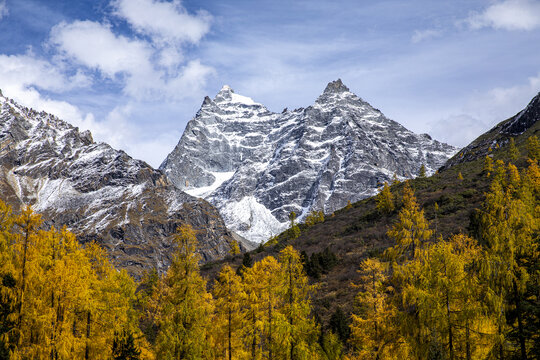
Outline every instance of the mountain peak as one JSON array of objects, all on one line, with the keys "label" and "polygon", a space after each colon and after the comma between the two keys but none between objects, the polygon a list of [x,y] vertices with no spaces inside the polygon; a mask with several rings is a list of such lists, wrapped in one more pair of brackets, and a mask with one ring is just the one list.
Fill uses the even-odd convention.
[{"label": "mountain peak", "polygon": [[234,93],[234,90],[228,85],[223,85],[223,86],[219,92],[220,93]]},{"label": "mountain peak", "polygon": [[260,105],[252,100],[251,98],[237,94],[234,91],[230,86],[224,85],[218,93],[214,99],[214,102],[219,103],[228,103],[248,105]]},{"label": "mountain peak", "polygon": [[337,79],[337,80],[330,82],[326,87],[324,91],[324,94],[333,93],[339,93],[348,92],[350,91],[348,87],[344,85],[341,79]]},{"label": "mountain peak", "polygon": [[540,93],[538,93],[529,103],[525,109],[520,112],[511,120],[505,123],[502,127],[501,132],[511,135],[518,135],[524,132],[531,127],[540,120]]}]

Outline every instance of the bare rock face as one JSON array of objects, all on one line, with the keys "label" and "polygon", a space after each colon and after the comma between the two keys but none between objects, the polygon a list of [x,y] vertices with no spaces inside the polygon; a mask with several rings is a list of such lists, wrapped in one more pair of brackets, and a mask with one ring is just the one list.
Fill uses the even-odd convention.
[{"label": "bare rock face", "polygon": [[66,226],[77,235],[81,242],[95,240],[108,249],[116,264],[135,275],[140,275],[143,270],[154,267],[163,270],[170,264],[172,235],[181,224],[190,224],[196,230],[202,256],[205,261],[220,259],[228,253],[232,238],[217,210],[206,201],[192,197],[174,186],[161,171],[154,169],[144,162],[132,158],[122,151],[118,151],[103,143],[95,143],[89,132],[82,132],[54,116],[22,107],[0,95],[0,188],[3,200],[17,210],[24,205],[31,205],[35,211],[41,213],[47,226]]},{"label": "bare rock face", "polygon": [[160,167],[174,184],[188,193],[206,199],[218,207],[228,227],[249,240],[263,241],[285,229],[288,223],[288,214],[293,210],[301,219],[313,209],[330,213],[346,205],[348,201],[356,201],[375,194],[379,185],[397,175],[400,179],[415,177],[423,163],[428,173],[433,173],[458,150],[452,146],[435,141],[425,134],[419,136],[386,117],[378,110],[351,92],[341,81],[330,82],[313,106],[275,114],[249,98],[236,94],[229,86],[224,86],[214,99],[206,98],[197,114],[187,125],[182,138]]}]

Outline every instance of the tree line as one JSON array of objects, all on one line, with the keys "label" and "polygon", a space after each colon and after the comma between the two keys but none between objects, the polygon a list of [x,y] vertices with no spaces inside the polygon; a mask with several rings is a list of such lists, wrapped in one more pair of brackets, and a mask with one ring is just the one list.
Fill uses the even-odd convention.
[{"label": "tree line", "polygon": [[[366,258],[359,265],[359,280],[351,291],[358,292],[348,328],[347,315],[340,312],[332,316],[332,331],[323,332],[311,302],[318,286],[310,282],[308,272],[314,279],[331,270],[338,260],[330,250],[308,256],[287,245],[276,257],[268,256],[254,263],[247,256],[238,268],[225,264],[210,285],[200,272],[195,230],[186,225],[180,227],[174,237],[176,250],[168,271],[162,275],[153,270],[137,283],[126,272],[115,269],[104,250],[94,243],[81,245],[66,228],[44,230],[40,216],[27,207],[17,214],[0,201],[0,359],[362,359],[538,359],[540,352],[540,270],[539,260],[540,191],[539,147],[533,143],[529,166],[520,171],[512,164],[486,158],[483,175],[490,179],[491,185],[482,207],[472,214],[470,235],[457,234],[445,239],[436,233],[426,219],[408,181],[403,186],[385,185],[376,199],[379,212],[399,211],[387,234],[394,244],[379,256]],[[314,213],[310,221],[315,223],[325,221],[322,214]],[[291,228],[299,227],[292,216]]]},{"label": "tree line", "polygon": [[[539,253],[540,199],[540,173],[536,159],[531,159],[529,167],[519,172],[514,164],[488,159],[483,174],[493,179],[484,203],[473,215],[472,237],[460,233],[447,239],[436,236],[426,220],[410,186],[406,183],[402,191],[403,199],[398,220],[387,233],[396,245],[387,249],[382,256],[363,260],[358,271],[361,277],[355,312],[352,316],[351,337],[354,358],[365,359],[538,359],[540,355],[540,276]],[[379,211],[392,211],[395,197],[386,185],[377,197]]]}]

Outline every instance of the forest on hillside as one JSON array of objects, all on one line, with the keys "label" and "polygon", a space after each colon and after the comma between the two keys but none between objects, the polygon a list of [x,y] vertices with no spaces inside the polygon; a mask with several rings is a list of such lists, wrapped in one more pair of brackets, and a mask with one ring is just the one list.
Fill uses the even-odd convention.
[{"label": "forest on hillside", "polygon": [[[491,184],[481,207],[474,212],[469,234],[458,234],[445,238],[438,232],[438,219],[428,222],[410,184],[385,184],[376,198],[378,212],[398,211],[398,220],[389,225],[387,236],[393,245],[383,252],[358,262],[359,282],[343,284],[356,294],[353,313],[349,320],[343,314],[333,318],[332,331],[323,327],[317,313],[313,311],[313,299],[318,283],[314,281],[315,261],[287,245],[275,256],[267,256],[255,262],[245,253],[241,266],[223,265],[215,279],[210,281],[201,275],[195,230],[186,225],[179,228],[175,236],[176,250],[171,266],[164,275],[150,270],[141,281],[136,281],[125,272],[115,269],[104,250],[94,243],[81,245],[67,229],[43,229],[40,215],[27,208],[17,214],[0,201],[0,359],[393,359],[538,359],[540,355],[540,167],[540,147],[537,136],[528,139],[528,165],[519,169],[510,161],[494,160],[489,155],[485,157],[482,174]],[[519,154],[511,141],[506,151],[510,160],[517,160]],[[292,215],[290,236],[297,236],[299,229]],[[314,213],[308,221],[324,222],[324,214]],[[333,260],[329,250],[319,263]],[[232,255],[237,256],[238,248],[233,246]],[[463,181],[461,171],[456,181]]]}]

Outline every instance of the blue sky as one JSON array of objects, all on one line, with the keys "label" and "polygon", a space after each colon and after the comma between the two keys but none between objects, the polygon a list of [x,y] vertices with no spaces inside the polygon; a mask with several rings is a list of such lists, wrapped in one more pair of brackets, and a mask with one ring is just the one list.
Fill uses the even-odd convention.
[{"label": "blue sky", "polygon": [[96,141],[105,141],[157,167],[177,143],[186,124],[199,108],[205,95],[214,96],[224,84],[274,110],[310,106],[328,82],[340,77],[351,90],[390,117],[416,132],[426,132],[439,139],[461,147],[498,122],[511,116],[524,107],[540,90],[540,0],[463,0],[443,1],[421,0],[400,1],[238,0],[179,1],[151,0],[98,0],[88,1],[0,0],[0,87],[5,95],[33,108],[49,111],[83,129],[90,129]]}]

